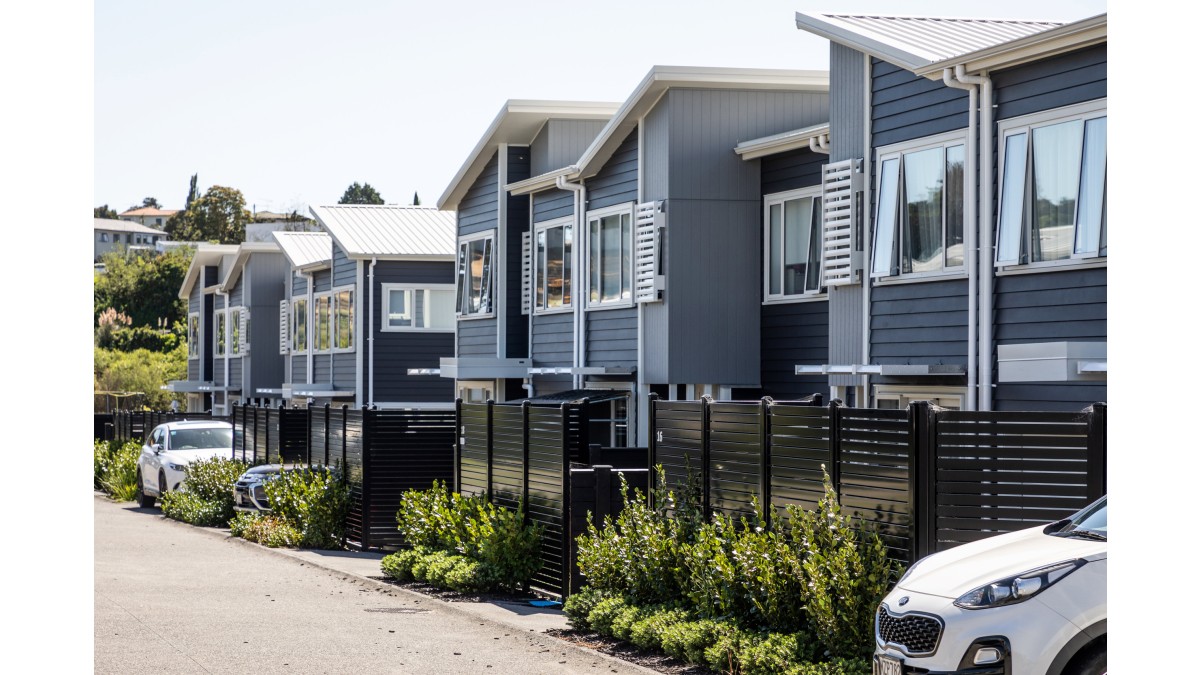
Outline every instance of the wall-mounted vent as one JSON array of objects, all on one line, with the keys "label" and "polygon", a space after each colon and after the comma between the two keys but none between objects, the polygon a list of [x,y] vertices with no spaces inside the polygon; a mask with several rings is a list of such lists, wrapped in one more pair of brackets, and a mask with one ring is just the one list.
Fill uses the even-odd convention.
[{"label": "wall-mounted vent", "polygon": [[289,301],[285,299],[280,301],[279,324],[279,353],[285,355],[289,353]]},{"label": "wall-mounted vent", "polygon": [[638,204],[636,208],[636,226],[634,248],[635,264],[635,300],[640,303],[663,301],[665,289],[665,250],[666,222],[665,201],[655,201]]},{"label": "wall-mounted vent", "polygon": [[824,231],[822,259],[825,286],[837,286],[857,283],[861,279],[862,263],[862,250],[856,247],[855,226],[856,203],[862,190],[862,160],[854,159],[824,165],[822,175],[822,206]]},{"label": "wall-mounted vent", "polygon": [[522,236],[521,269],[521,315],[529,315],[532,310],[532,290],[533,282],[532,277],[533,273],[532,264],[532,244],[530,232],[524,232]]}]

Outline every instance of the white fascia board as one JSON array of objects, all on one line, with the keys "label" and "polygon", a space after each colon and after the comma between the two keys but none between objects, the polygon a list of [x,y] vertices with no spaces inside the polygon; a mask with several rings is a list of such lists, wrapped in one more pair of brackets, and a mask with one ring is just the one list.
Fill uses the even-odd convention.
[{"label": "white fascia board", "polygon": [[913,70],[914,74],[941,81],[943,69],[963,65],[968,73],[974,73],[1016,66],[1027,62],[1046,58],[1065,52],[1107,42],[1107,13],[1096,16],[957,57],[933,63],[926,67]]},{"label": "white fascia board", "polygon": [[368,252],[351,252],[347,251],[346,255],[348,259],[358,261],[358,260],[367,261],[376,260],[381,262],[386,261],[430,261],[435,262],[456,261],[456,255],[452,253],[450,254],[423,254],[419,255],[397,254],[376,254]]},{"label": "white fascia board", "polygon": [[744,160],[749,160],[799,149],[805,149],[809,147],[809,140],[830,133],[830,124],[827,123],[742,142],[735,146],[734,152]]},{"label": "white fascia board", "polygon": [[829,77],[826,71],[667,66],[654,66],[582,155],[576,164],[578,172],[569,177],[589,177],[598,173],[624,139],[638,124],[669,88],[779,90],[796,91],[829,92]]},{"label": "white fascia board", "polygon": [[934,54],[919,54],[900,49],[856,27],[847,26],[835,18],[817,13],[796,12],[795,19],[797,28],[837,43],[863,52],[915,72],[933,62]]},{"label": "white fascia board", "polygon": [[180,289],[179,295],[180,299],[188,299],[192,288],[198,279],[202,267],[218,262],[223,256],[237,253],[238,246],[232,245],[199,244],[193,256],[190,265]]},{"label": "white fascia board", "polygon": [[511,99],[505,103],[439,198],[437,204],[438,210],[455,210],[466,191],[482,171],[493,150],[503,143],[527,146],[548,119],[609,119],[618,108],[618,103],[581,101],[533,100]]}]

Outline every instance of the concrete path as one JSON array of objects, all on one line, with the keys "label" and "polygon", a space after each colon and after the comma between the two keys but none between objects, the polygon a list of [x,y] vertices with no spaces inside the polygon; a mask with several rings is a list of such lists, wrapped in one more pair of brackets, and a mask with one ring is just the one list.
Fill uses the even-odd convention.
[{"label": "concrete path", "polygon": [[95,503],[94,659],[96,673],[489,673],[652,673],[648,669],[577,647],[543,634],[544,629],[566,626],[561,612],[517,604],[446,603],[369,579],[380,574],[377,554],[272,550],[229,537],[222,531],[189,526],[162,518],[158,509],[140,509],[97,496]]}]

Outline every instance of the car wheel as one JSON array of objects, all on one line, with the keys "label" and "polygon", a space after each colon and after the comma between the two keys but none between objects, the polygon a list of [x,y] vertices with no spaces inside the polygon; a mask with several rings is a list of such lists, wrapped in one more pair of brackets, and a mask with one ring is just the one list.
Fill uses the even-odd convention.
[{"label": "car wheel", "polygon": [[138,499],[139,506],[142,508],[148,508],[153,507],[156,500],[154,496],[147,495],[144,484],[144,481],[140,469],[137,473]]},{"label": "car wheel", "polygon": [[1068,671],[1074,675],[1106,675],[1107,671],[1107,652],[1105,644],[1100,644],[1090,649],[1073,663],[1074,668]]},{"label": "car wheel", "polygon": [[169,487],[167,484],[165,473],[160,472],[158,480],[160,499],[163,494],[169,491]]}]

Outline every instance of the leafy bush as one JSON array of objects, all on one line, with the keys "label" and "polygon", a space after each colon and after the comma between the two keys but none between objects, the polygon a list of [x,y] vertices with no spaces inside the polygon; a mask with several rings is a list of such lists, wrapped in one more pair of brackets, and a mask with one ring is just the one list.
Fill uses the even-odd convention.
[{"label": "leafy bush", "polygon": [[381,567],[384,573],[396,580],[402,582],[408,582],[413,580],[413,566],[428,553],[423,549],[415,548],[397,552],[384,557],[381,561]]},{"label": "leafy bush", "polygon": [[274,517],[285,522],[299,534],[298,545],[303,548],[340,549],[346,514],[349,508],[349,489],[332,471],[305,468],[300,470],[284,472],[276,479],[268,481],[264,487]]},{"label": "leafy bush", "polygon": [[666,626],[661,631],[661,648],[667,653],[677,658],[681,658],[693,663],[705,663],[705,651],[716,642],[720,626],[717,622],[710,620],[681,621],[681,622]]},{"label": "leafy bush", "polygon": [[250,513],[240,513],[229,522],[232,535],[238,537],[274,548],[283,547],[298,547],[302,539],[301,533],[291,524],[282,518],[270,514]]},{"label": "leafy bush", "polygon": [[247,463],[222,457],[195,461],[189,465],[179,491],[165,493],[160,497],[162,512],[167,517],[200,526],[225,526],[234,515],[233,486],[247,467]]},{"label": "leafy bush", "polygon": [[163,494],[160,498],[160,504],[163,515],[169,518],[200,526],[225,526],[233,515],[225,512],[223,505],[217,502],[204,500],[192,493],[183,491],[175,491]]},{"label": "leafy bush", "polygon": [[137,464],[141,451],[141,444],[136,441],[128,441],[122,444],[115,441],[107,442],[94,442],[94,486],[100,489],[113,499],[119,501],[132,501],[136,499],[140,488],[137,482]]}]

